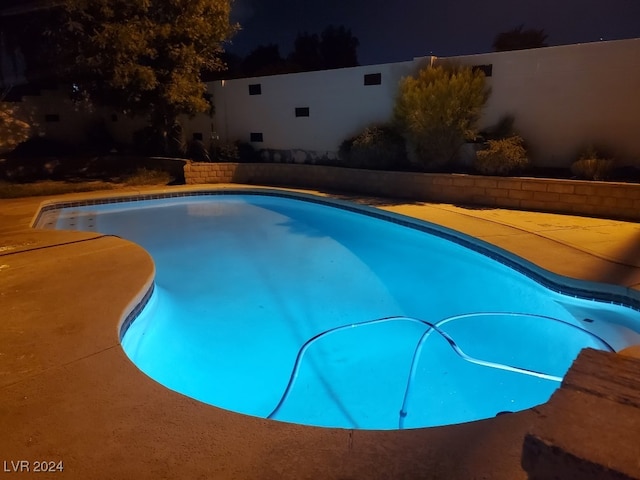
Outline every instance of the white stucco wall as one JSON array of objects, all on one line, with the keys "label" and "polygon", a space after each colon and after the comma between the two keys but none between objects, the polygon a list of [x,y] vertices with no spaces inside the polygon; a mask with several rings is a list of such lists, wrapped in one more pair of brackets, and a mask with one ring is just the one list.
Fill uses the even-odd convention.
[{"label": "white stucco wall", "polygon": [[573,160],[577,152],[588,144],[602,145],[612,150],[616,157],[627,162],[640,161],[640,39],[600,42],[528,50],[457,57],[453,60],[469,65],[492,64],[493,74],[490,81],[492,92],[481,122],[486,126],[496,122],[502,115],[511,114],[515,116],[515,127],[529,143],[536,163],[540,165],[564,165]]},{"label": "white stucco wall", "polygon": [[[529,144],[532,158],[538,165],[568,166],[578,151],[588,144],[604,145],[612,149],[617,157],[627,162],[640,161],[640,39],[633,39],[445,58],[441,59],[471,65],[492,65],[492,76],[487,80],[493,91],[481,121],[482,126],[489,126],[508,113],[515,116],[515,127]],[[252,144],[257,148],[300,149],[322,151],[336,151],[342,141],[370,124],[390,120],[399,80],[404,76],[412,74],[432,58],[426,57],[407,62],[334,70],[211,82],[208,89],[213,93],[216,110],[214,128],[223,141],[248,140],[251,132],[262,132],[264,142]],[[363,86],[363,74],[382,73],[382,86]],[[295,118],[295,107],[310,107],[310,117]],[[248,85],[260,83],[262,95],[249,95]]]},{"label": "white stucco wall", "polygon": [[[252,142],[255,148],[298,149],[321,151],[335,151],[346,137],[356,134],[369,124],[389,121],[400,77],[413,73],[414,63],[410,61],[398,63],[331,70],[211,82],[208,89],[214,94],[215,114],[215,128],[222,141],[250,141],[250,133],[263,133],[263,142]],[[381,85],[364,85],[364,75],[381,73]],[[295,110],[299,107],[309,107],[309,117],[295,117]],[[261,95],[249,95],[250,84],[260,84]]]},{"label": "white stucco wall", "polygon": [[[488,80],[493,92],[481,120],[482,126],[493,125],[502,115],[514,115],[516,130],[528,141],[532,158],[537,165],[567,166],[573,161],[578,150],[589,144],[606,146],[625,163],[640,163],[640,39],[631,39],[448,58],[442,59],[472,65],[492,65],[492,75]],[[194,133],[201,133],[206,145],[216,135],[222,142],[250,141],[250,133],[262,133],[264,141],[251,143],[257,148],[310,150],[320,152],[336,152],[341,142],[369,125],[390,120],[400,78],[416,73],[419,67],[435,59],[429,56],[405,62],[312,72],[211,82],[208,87],[215,103],[215,116],[203,115],[182,118],[186,140],[192,139]],[[113,123],[110,111],[80,112],[68,97],[68,92],[47,90],[39,97],[25,97],[24,101],[12,105],[37,133],[72,142],[82,141],[87,126],[101,115],[116,140],[130,144],[133,132],[144,125],[144,119],[129,119],[121,115]],[[364,86],[364,74],[381,74],[381,84]],[[295,117],[295,108],[309,107],[309,117]],[[250,84],[261,84],[261,95],[249,95]],[[60,122],[45,122],[46,114],[59,114]]]}]

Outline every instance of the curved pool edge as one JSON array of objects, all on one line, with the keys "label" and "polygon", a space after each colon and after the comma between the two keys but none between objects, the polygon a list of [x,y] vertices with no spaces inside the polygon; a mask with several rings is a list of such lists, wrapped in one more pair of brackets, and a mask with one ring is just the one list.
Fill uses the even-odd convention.
[{"label": "curved pool edge", "polygon": [[488,257],[528,277],[552,291],[577,298],[592,300],[624,306],[640,311],[640,291],[623,286],[600,282],[594,282],[575,278],[555,273],[536,264],[501,247],[450,228],[428,221],[389,211],[313,193],[274,188],[225,186],[225,187],[192,188],[169,192],[112,196],[99,196],[87,200],[43,202],[30,224],[36,228],[45,213],[69,207],[159,199],[241,194],[277,196],[324,204],[399,224],[451,241]]},{"label": "curved pool edge", "polygon": [[[0,446],[7,458],[55,458],[65,460],[65,478],[197,478],[363,478],[434,478],[465,479],[476,477],[523,480],[527,477],[520,466],[523,437],[537,417],[534,409],[468,424],[404,431],[357,431],[308,427],[266,421],[229,412],[205,405],[159,386],[139,372],[119,347],[102,351],[96,348],[94,354],[82,360],[52,368],[45,372],[0,389],[2,404],[11,415],[3,415],[7,429]],[[51,304],[35,296],[31,306],[46,313],[29,327],[35,330],[47,324],[48,318],[57,310],[81,323],[97,323],[99,328],[111,331],[120,319],[99,310],[94,318],[82,317],[68,305]],[[110,291],[113,279],[119,278],[118,266],[108,262],[110,252],[105,252],[105,265],[99,278],[94,276],[82,284],[75,285],[77,295],[87,294],[96,305],[114,301]],[[70,253],[62,259],[68,266],[67,275],[48,278],[45,283],[68,282],[75,272],[86,269],[85,254]],[[79,331],[66,332],[70,341],[82,341]],[[50,341],[37,347],[45,353],[54,346]],[[121,312],[127,309],[126,302],[120,301]],[[139,291],[145,290],[141,280]]]}]

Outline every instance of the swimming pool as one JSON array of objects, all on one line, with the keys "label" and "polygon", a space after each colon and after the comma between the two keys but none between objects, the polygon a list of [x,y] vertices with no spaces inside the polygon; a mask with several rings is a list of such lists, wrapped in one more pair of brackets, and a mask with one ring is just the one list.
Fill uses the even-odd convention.
[{"label": "swimming pool", "polygon": [[156,264],[155,288],[142,312],[123,333],[122,346],[141,370],[167,387],[212,405],[251,415],[313,425],[352,428],[387,429],[442,425],[491,417],[502,412],[516,411],[547,401],[581,347],[617,350],[640,342],[638,312],[619,303],[636,306],[625,289],[562,279],[496,248],[446,229],[349,203],[263,190],[252,192],[225,191],[217,194],[103,204],[69,205],[43,212],[37,225],[42,227],[87,230],[122,236],[148,249]]}]

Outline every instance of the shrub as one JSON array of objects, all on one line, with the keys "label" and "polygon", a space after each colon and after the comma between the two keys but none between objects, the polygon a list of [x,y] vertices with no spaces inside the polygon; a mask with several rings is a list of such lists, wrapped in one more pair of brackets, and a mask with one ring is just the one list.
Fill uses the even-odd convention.
[{"label": "shrub", "polygon": [[483,131],[479,132],[479,136],[485,141],[492,140],[497,140],[507,138],[516,135],[513,127],[515,120],[514,116],[510,115],[503,115],[497,122],[497,123],[484,129]]},{"label": "shrub", "polygon": [[529,162],[523,140],[520,136],[516,135],[503,139],[495,140],[488,140],[486,143],[486,148],[477,152],[477,157],[474,166],[480,173],[487,175],[500,175],[504,176],[514,174],[520,172],[528,167]]},{"label": "shrub", "polygon": [[170,183],[172,179],[170,174],[168,172],[160,170],[155,170],[143,168],[139,168],[130,174],[123,180],[126,185],[166,185]]},{"label": "shrub", "polygon": [[186,150],[186,142],[182,126],[179,122],[175,121],[169,128],[166,134],[167,136],[167,149],[166,154],[171,157],[182,158],[185,156]]},{"label": "shrub", "polygon": [[186,157],[192,160],[199,162],[210,162],[211,160],[209,153],[203,141],[199,140],[193,140],[188,143],[186,153]]},{"label": "shrub", "polygon": [[388,125],[368,127],[358,135],[342,142],[339,151],[340,158],[345,165],[356,168],[360,168],[390,170],[404,167],[408,164],[404,138],[392,127]]},{"label": "shrub", "polygon": [[232,143],[217,143],[212,145],[210,155],[212,161],[223,162],[238,162],[240,158],[238,148]]},{"label": "shrub", "polygon": [[26,122],[18,118],[15,108],[4,103],[0,105],[0,152],[9,151],[28,139],[32,132],[31,126]]},{"label": "shrub", "polygon": [[222,143],[218,141],[212,141],[210,148],[210,155],[211,161],[222,162],[255,162],[259,161],[259,155],[255,148],[249,143],[238,140],[233,143]]},{"label": "shrub", "polygon": [[233,143],[237,153],[238,161],[247,163],[260,161],[260,158],[258,152],[250,143],[239,140]]},{"label": "shrub", "polygon": [[443,66],[430,66],[418,72],[417,77],[409,77],[402,80],[394,109],[394,119],[400,130],[407,140],[413,159],[425,169],[439,168],[454,159],[458,150],[466,141],[473,140],[479,131],[477,125],[481,111],[489,96],[489,90],[486,86],[484,74],[480,71],[465,67],[447,65]]},{"label": "shrub", "polygon": [[212,141],[210,145],[209,154],[211,161],[216,162],[239,162],[239,152],[237,147],[232,143],[223,143],[216,139]]},{"label": "shrub", "polygon": [[571,166],[571,170],[572,174],[580,178],[591,180],[604,180],[609,176],[614,166],[614,160],[606,158],[593,147],[588,147]]}]

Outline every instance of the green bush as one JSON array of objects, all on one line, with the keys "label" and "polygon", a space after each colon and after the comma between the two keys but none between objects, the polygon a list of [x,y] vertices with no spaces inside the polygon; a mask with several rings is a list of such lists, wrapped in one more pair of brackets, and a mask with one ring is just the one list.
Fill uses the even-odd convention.
[{"label": "green bush", "polygon": [[215,140],[211,143],[209,155],[212,162],[243,162],[248,163],[261,161],[260,160],[259,152],[249,143],[238,140],[233,143],[225,143]]},{"label": "green bush", "polygon": [[211,161],[216,162],[238,162],[240,157],[239,152],[237,146],[232,143],[223,143],[217,140],[211,142],[209,154]]},{"label": "green bush", "polygon": [[480,71],[465,67],[450,65],[430,66],[419,71],[417,77],[407,77],[402,80],[394,109],[394,119],[407,142],[414,161],[424,169],[437,169],[454,160],[459,148],[467,141],[473,140],[478,134],[478,119],[491,91],[486,87],[484,74]]},{"label": "green bush", "polygon": [[592,146],[587,148],[571,166],[571,173],[579,178],[590,180],[604,180],[609,176],[614,167],[614,160],[606,158]]},{"label": "green bush", "polygon": [[497,175],[506,176],[521,172],[529,166],[529,161],[523,139],[517,135],[502,139],[494,140],[488,140],[486,143],[486,148],[477,152],[477,157],[474,165],[475,169],[482,174],[487,175]]},{"label": "green bush", "polygon": [[403,169],[408,164],[404,138],[392,127],[388,125],[368,127],[358,135],[342,142],[339,151],[339,156],[344,165],[355,168],[376,169],[384,170]]}]

